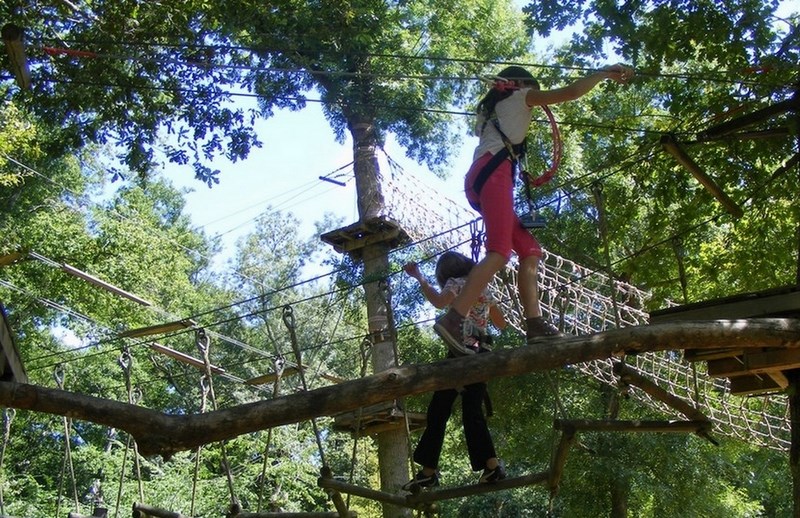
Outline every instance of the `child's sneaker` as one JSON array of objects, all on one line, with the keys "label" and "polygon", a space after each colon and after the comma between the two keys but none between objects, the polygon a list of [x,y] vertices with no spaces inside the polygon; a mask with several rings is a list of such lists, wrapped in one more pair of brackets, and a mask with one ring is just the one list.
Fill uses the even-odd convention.
[{"label": "child's sneaker", "polygon": [[425,488],[434,487],[439,485],[439,478],[437,473],[430,475],[426,475],[420,470],[409,482],[402,486],[402,489],[406,491],[411,491],[414,487]]},{"label": "child's sneaker", "polygon": [[446,313],[437,319],[434,324],[434,330],[444,341],[452,353],[457,356],[471,355],[476,353],[476,351],[466,347],[463,343],[463,332],[464,318],[455,311],[451,309]]},{"label": "child's sneaker", "polygon": [[482,483],[494,483],[500,480],[505,479],[507,475],[504,467],[502,463],[498,463],[497,467],[493,469],[485,468],[479,480],[479,484]]}]

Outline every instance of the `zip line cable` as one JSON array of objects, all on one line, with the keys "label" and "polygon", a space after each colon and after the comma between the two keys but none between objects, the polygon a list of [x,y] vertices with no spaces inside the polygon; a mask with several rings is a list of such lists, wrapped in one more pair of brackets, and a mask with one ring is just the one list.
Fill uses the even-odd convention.
[{"label": "zip line cable", "polygon": [[[172,58],[143,58],[135,56],[110,54],[67,48],[61,48],[44,45],[46,38],[39,39],[33,38],[30,42],[40,42],[40,46],[31,46],[51,56],[60,53],[82,58],[134,61],[159,64],[170,63],[207,69],[211,67],[216,68],[264,72],[297,73],[335,77],[372,78],[384,78],[392,80],[461,81],[467,79],[461,76],[437,76],[418,74],[390,74],[378,72],[362,72],[311,70],[306,68],[268,67],[245,65],[233,65],[221,63],[209,63],[205,61],[183,61]],[[595,67],[544,64],[515,60],[488,60],[422,55],[406,55],[394,53],[350,52],[332,53],[344,57],[356,57],[455,63],[468,65],[519,66],[531,68],[565,71],[594,72],[602,69]],[[268,53],[302,52],[303,48],[272,49],[264,47],[249,47],[230,45],[184,44],[132,43],[104,40],[102,44],[112,44],[124,46],[143,47],[147,50],[160,47],[166,49],[184,48],[192,50],[237,51],[253,55]],[[757,67],[744,67],[740,70],[719,72],[723,77],[685,73],[654,73],[643,71],[637,74],[643,77],[697,80],[730,84],[755,85],[763,84],[763,82],[734,79],[730,77],[762,70]],[[98,41],[62,40],[58,44],[70,43],[89,47],[98,45]],[[468,78],[476,81],[480,78]],[[320,49],[309,49],[316,52]]]},{"label": "zip line cable", "polygon": [[[670,241],[676,237],[681,237],[685,233],[680,233],[655,243],[636,252],[618,260],[613,263],[617,264],[620,262],[637,256],[651,249]],[[263,296],[256,297],[237,302],[230,305],[219,308],[196,315],[191,318],[197,318],[218,310],[227,309],[237,305],[253,301]],[[239,319],[248,318],[248,316],[254,316],[251,314],[249,315],[242,315],[238,316],[209,325],[209,327],[213,327],[215,325],[220,325],[224,323],[228,323]],[[718,218],[720,215],[711,218],[694,226],[685,232],[690,232]],[[53,304],[54,309],[67,309],[59,305]],[[588,274],[578,279],[576,279],[571,282],[576,282],[588,276]],[[302,283],[300,283],[289,286],[283,289],[286,289],[297,286]],[[420,244],[418,243],[413,243],[404,248],[406,248]],[[296,301],[292,303],[300,303],[310,299],[305,299],[303,300]],[[439,234],[444,234],[455,229],[450,229]],[[605,176],[610,176],[610,174],[616,174],[613,172]],[[82,316],[84,319],[88,319],[88,317]],[[43,358],[41,357],[34,360],[41,359]],[[316,279],[323,276],[318,276]],[[276,307],[271,309],[277,309]],[[599,272],[599,269],[596,271]],[[343,269],[339,271],[343,271]]]}]

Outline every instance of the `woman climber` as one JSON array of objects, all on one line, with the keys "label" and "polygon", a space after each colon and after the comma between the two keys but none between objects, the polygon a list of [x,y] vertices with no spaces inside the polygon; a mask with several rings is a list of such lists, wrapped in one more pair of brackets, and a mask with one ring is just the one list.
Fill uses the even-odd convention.
[{"label": "woman climber", "polygon": [[575,100],[591,91],[602,80],[609,79],[623,85],[634,76],[633,69],[617,63],[579,79],[565,87],[549,90],[540,90],[538,82],[523,67],[509,66],[500,72],[494,85],[478,104],[478,114],[476,126],[479,142],[473,156],[473,162],[465,178],[465,190],[469,203],[483,216],[486,238],[486,255],[470,272],[462,289],[450,305],[449,311],[435,321],[434,329],[454,353],[463,355],[475,352],[463,346],[461,336],[464,318],[494,276],[508,261],[513,250],[519,258],[518,293],[524,310],[526,341],[529,345],[543,338],[559,336],[559,331],[542,316],[537,288],[537,268],[543,252],[538,242],[528,230],[522,226],[513,206],[514,172],[512,161],[518,157],[532,118],[532,108]]}]

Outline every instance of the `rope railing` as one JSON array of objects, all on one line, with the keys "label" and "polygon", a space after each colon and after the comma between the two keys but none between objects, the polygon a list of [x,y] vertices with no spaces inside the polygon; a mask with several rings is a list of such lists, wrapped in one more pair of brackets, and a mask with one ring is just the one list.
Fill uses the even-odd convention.
[{"label": "rope railing", "polygon": [[[676,351],[641,353],[629,359],[636,368],[665,390],[693,404],[711,420],[715,427],[715,433],[747,441],[762,447],[785,450],[790,448],[790,424],[786,396],[776,394],[753,398],[731,395],[728,389],[728,380],[708,377],[704,361],[693,365],[682,359],[682,354]],[[615,328],[617,318],[621,327],[647,325],[650,317],[643,309],[651,294],[616,279],[612,284],[607,275],[582,266],[564,257],[545,251],[539,270],[540,303],[543,314],[559,325],[564,332],[577,335],[591,334]],[[387,203],[385,215],[401,224],[413,241],[420,242],[426,253],[435,253],[470,241],[469,221],[474,220],[477,214],[442,195],[406,171],[400,179],[394,171],[391,176],[382,178]],[[518,324],[524,320],[518,295],[516,265],[511,262],[498,274],[491,287],[500,301],[510,324],[524,335]],[[604,383],[616,386],[617,380],[612,368],[612,360],[608,359],[582,363],[575,366],[579,371]],[[675,411],[632,386],[630,393],[632,398],[668,415],[674,415]],[[448,227],[455,231],[437,234],[433,240],[427,237]]]}]

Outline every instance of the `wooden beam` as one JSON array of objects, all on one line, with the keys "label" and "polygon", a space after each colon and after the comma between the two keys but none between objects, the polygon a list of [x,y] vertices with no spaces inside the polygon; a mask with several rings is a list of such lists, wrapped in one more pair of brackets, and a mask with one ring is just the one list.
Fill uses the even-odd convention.
[{"label": "wooden beam", "polygon": [[331,478],[322,476],[318,478],[318,486],[325,489],[328,489],[369,499],[380,502],[402,507],[412,507],[404,497],[394,494],[354,485]]},{"label": "wooden beam", "polygon": [[[260,385],[270,383],[274,383],[278,378],[276,371],[245,380],[244,383],[250,385]],[[298,374],[299,370],[297,366],[293,364],[288,364],[284,369],[280,377],[283,378],[289,377]],[[325,373],[319,373],[318,375],[322,378],[333,383],[341,383],[346,381],[346,379]],[[303,370],[308,371],[309,367],[308,365],[303,365]]]},{"label": "wooden beam", "polygon": [[792,97],[786,100],[758,110],[749,114],[730,120],[711,127],[699,133],[699,138],[706,139],[721,136],[768,119],[774,116],[790,110],[798,110],[800,107],[800,94],[795,93]]},{"label": "wooden beam", "polygon": [[162,334],[174,331],[192,328],[197,326],[196,322],[190,319],[182,320],[140,328],[132,329],[119,333],[119,337],[135,338],[157,334]]},{"label": "wooden beam", "polygon": [[548,473],[548,477],[547,484],[550,489],[551,494],[555,494],[558,490],[569,450],[575,439],[576,428],[568,424],[562,424],[561,430],[562,430],[561,438],[557,449],[553,454],[550,464],[550,469]]},{"label": "wooden beam", "polygon": [[[195,367],[204,372],[205,372],[205,364],[203,361],[189,355],[162,345],[152,342],[148,344],[153,350],[171,357],[181,362]],[[213,374],[223,374],[226,372],[223,368],[212,365],[210,365],[209,368]]]},{"label": "wooden beam", "polygon": [[790,382],[787,376],[784,372],[779,371],[777,372],[770,372],[766,373],[780,388],[784,390],[788,388]]},{"label": "wooden beam", "polygon": [[[343,516],[338,512],[315,512],[310,512],[243,512],[233,515],[229,515],[229,518],[339,518]],[[357,518],[359,514],[355,511],[349,511],[345,516],[349,518]]]},{"label": "wooden beam", "polygon": [[6,49],[13,74],[14,74],[17,85],[22,89],[29,89],[31,84],[30,72],[23,41],[23,32],[22,28],[12,23],[8,23],[2,27],[1,33]]},{"label": "wooden beam", "polygon": [[0,257],[0,266],[7,266],[13,264],[26,257],[28,254],[21,252],[14,252]]},{"label": "wooden beam", "polygon": [[7,381],[12,381],[20,383],[28,383],[28,377],[20,356],[18,348],[12,332],[9,326],[4,306],[0,302],[0,379]]},{"label": "wooden beam", "polygon": [[769,376],[765,375],[746,375],[733,377],[729,378],[729,389],[731,394],[736,395],[755,395],[779,392],[783,389],[776,381]]},{"label": "wooden beam", "polygon": [[634,368],[622,362],[616,362],[613,368],[614,372],[618,375],[623,382],[636,386],[655,399],[662,402],[681,413],[690,420],[699,421],[707,421],[706,417],[692,405],[665,390],[646,378]]},{"label": "wooden beam", "polygon": [[173,512],[155,507],[140,503],[134,502],[133,505],[133,510],[132,514],[133,518],[147,518],[151,517],[158,518],[191,518],[187,516],[176,512]]},{"label": "wooden beam", "polygon": [[691,421],[665,421],[643,420],[557,420],[555,426],[557,430],[567,429],[570,427],[577,430],[612,432],[652,432],[679,433],[696,432],[707,429],[711,426],[709,421],[705,420]]},{"label": "wooden beam", "polygon": [[509,478],[490,483],[477,484],[448,488],[438,489],[430,491],[424,491],[417,494],[411,494],[406,497],[407,502],[413,506],[423,503],[427,503],[458,498],[528,486],[542,484],[546,483],[549,478],[549,472],[540,472],[519,477]]},{"label": "wooden beam", "polygon": [[800,319],[751,319],[747,320],[687,321],[613,329],[596,334],[551,339],[545,347],[521,347],[496,350],[490,354],[474,355],[388,369],[369,376],[339,384],[200,414],[172,415],[126,403],[39,386],[0,381],[0,406],[65,416],[121,429],[133,436],[142,455],[160,454],[168,458],[175,452],[194,449],[198,446],[269,428],[354,410],[360,407],[415,394],[421,394],[497,378],[551,370],[573,364],[643,352],[683,349],[688,343],[693,348],[719,348],[725,345],[755,348],[800,347]]},{"label": "wooden beam", "polygon": [[706,136],[699,139],[700,142],[717,142],[721,141],[725,144],[733,140],[761,140],[775,138],[786,138],[791,136],[791,132],[788,127],[781,126],[773,128],[743,132],[733,133],[724,135]]},{"label": "wooden beam", "polygon": [[72,275],[82,279],[98,287],[122,297],[126,298],[144,306],[152,306],[152,303],[111,284],[107,282],[70,265],[63,262],[60,266],[62,270]]},{"label": "wooden beam", "polygon": [[800,351],[779,349],[760,352],[746,352],[741,356],[708,361],[708,375],[712,377],[728,377],[768,373],[772,371],[779,371],[800,368]]},{"label": "wooden beam", "polygon": [[691,320],[739,319],[771,317],[783,317],[793,315],[800,315],[800,290],[796,284],[754,293],[744,293],[713,300],[699,302],[657,310],[650,313],[650,324],[658,324],[670,321]]},{"label": "wooden beam", "polygon": [[696,178],[723,206],[734,217],[739,218],[743,215],[743,211],[716,183],[709,175],[705,173],[695,161],[687,155],[675,140],[673,135],[669,134],[664,134],[661,138],[661,146],[668,152]]},{"label": "wooden beam", "polygon": [[708,350],[699,350],[695,349],[685,350],[683,357],[687,362],[696,362],[707,361],[738,356],[744,354],[744,349],[722,348],[724,349]]}]

